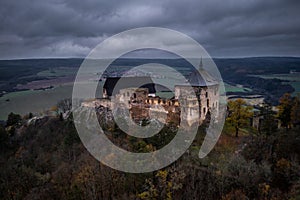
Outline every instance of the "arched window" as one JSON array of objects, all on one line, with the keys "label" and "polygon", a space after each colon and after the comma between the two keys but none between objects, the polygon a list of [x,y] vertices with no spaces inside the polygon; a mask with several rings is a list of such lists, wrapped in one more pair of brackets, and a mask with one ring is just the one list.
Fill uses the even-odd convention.
[{"label": "arched window", "polygon": [[209,107],[209,99],[207,99],[207,107]]},{"label": "arched window", "polygon": [[208,97],[208,93],[207,91],[205,95],[206,97],[207,99]]},{"label": "arched window", "polygon": [[206,111],[206,108],[204,106],[203,108],[203,112],[205,115]]}]

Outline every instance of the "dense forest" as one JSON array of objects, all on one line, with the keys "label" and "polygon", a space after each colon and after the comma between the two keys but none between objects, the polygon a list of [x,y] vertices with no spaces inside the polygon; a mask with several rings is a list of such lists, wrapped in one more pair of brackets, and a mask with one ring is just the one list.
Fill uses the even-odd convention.
[{"label": "dense forest", "polygon": [[[56,118],[47,116],[40,118],[34,117],[31,113],[23,117],[13,113],[9,115],[5,125],[0,125],[0,146],[1,150],[0,161],[0,199],[133,199],[281,199],[300,199],[300,159],[299,98],[293,98],[287,94],[280,99],[278,115],[268,111],[269,106],[261,111],[265,118],[259,130],[253,129],[244,119],[236,118],[236,112],[250,112],[250,109],[238,110],[244,102],[240,99],[229,104],[229,114],[219,141],[211,153],[203,159],[198,159],[198,154],[205,130],[205,124],[199,127],[198,133],[191,147],[181,158],[166,168],[151,173],[133,174],[117,171],[102,164],[91,156],[82,144],[73,123],[72,115],[65,117],[59,112]],[[161,134],[152,140],[145,141],[125,136],[118,127],[105,129],[107,135],[116,145],[123,146],[126,142],[129,150],[137,152],[147,152],[164,145],[161,141],[167,141],[176,134],[176,129],[170,125],[161,130],[166,134]],[[276,120],[280,120],[283,128],[277,128],[274,124]],[[236,127],[239,123],[238,134],[236,136]]]}]

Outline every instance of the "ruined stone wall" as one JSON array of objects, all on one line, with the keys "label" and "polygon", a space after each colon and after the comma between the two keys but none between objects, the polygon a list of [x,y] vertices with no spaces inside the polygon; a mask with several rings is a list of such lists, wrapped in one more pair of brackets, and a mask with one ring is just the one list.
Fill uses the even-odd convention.
[{"label": "ruined stone wall", "polygon": [[[127,88],[125,89],[121,89],[119,93],[119,94],[116,95],[116,102],[128,104],[135,103],[141,103],[145,102],[148,97],[149,91],[148,93],[148,89],[144,88]],[[130,107],[129,104],[128,106]]]},{"label": "ruined stone wall", "polygon": [[187,109],[187,112],[190,112],[190,115],[187,115],[187,119],[190,120],[194,120],[194,118],[199,114],[194,112],[195,108],[193,108],[195,105],[195,100],[191,98],[196,95],[198,97],[199,103],[198,102],[199,107],[200,121],[206,120],[205,119],[208,112],[215,112],[217,113],[219,109],[219,85],[205,86],[204,87],[198,86],[194,86],[192,91],[189,86],[182,86],[178,85],[180,86],[175,86],[175,99],[186,99],[191,102],[189,102],[182,108]]},{"label": "ruined stone wall", "polygon": [[166,117],[166,122],[175,121],[179,123],[179,121],[184,121],[190,124],[197,122],[201,124],[206,118],[208,112],[218,112],[219,108],[219,85],[212,85],[214,86],[202,87],[193,87],[191,91],[189,86],[175,86],[175,99],[165,99],[158,97],[152,97],[148,96],[148,89],[140,88],[130,88],[122,89],[116,96],[111,99],[96,99],[92,101],[83,102],[82,106],[93,107],[106,107],[112,110],[118,107],[123,107],[129,109],[132,118],[136,121],[150,118],[150,113],[153,117],[163,121]]},{"label": "ruined stone wall", "polygon": [[93,99],[88,101],[82,102],[82,104],[81,105],[85,107],[95,108],[100,107],[106,107],[111,108],[112,106],[112,102],[108,99]]}]

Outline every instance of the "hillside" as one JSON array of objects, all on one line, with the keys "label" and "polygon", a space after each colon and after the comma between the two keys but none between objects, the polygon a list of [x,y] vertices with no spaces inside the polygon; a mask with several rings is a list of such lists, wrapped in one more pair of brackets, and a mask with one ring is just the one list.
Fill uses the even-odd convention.
[{"label": "hillside", "polygon": [[[230,125],[226,124],[219,141],[212,152],[204,159],[198,159],[199,147],[203,138],[203,132],[204,128],[200,128],[197,136],[192,146],[181,158],[171,165],[161,170],[144,174],[130,174],[117,171],[103,165],[93,158],[84,147],[78,137],[71,118],[65,119],[61,117],[45,117],[37,119],[19,122],[8,127],[0,127],[1,148],[0,163],[0,199],[7,199],[148,199],[152,198],[165,199],[168,195],[175,199],[193,199],[200,197],[204,199],[230,199],[234,198],[243,199],[287,199],[300,196],[300,164],[299,159],[300,153],[299,144],[300,140],[299,129],[292,129],[287,133],[283,130],[278,130],[268,137],[251,133],[246,129],[242,131],[240,138],[235,138],[232,133],[234,132]],[[107,130],[106,135],[117,145],[122,145],[127,141],[129,149],[138,152],[151,151],[144,141],[126,137],[121,134],[120,130],[116,129],[112,132]],[[153,148],[160,143],[156,140],[151,140]],[[164,129],[168,132],[173,129]]]}]

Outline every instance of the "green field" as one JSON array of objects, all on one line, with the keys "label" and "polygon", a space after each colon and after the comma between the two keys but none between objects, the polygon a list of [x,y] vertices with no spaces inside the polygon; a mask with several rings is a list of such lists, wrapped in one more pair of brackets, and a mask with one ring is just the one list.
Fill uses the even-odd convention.
[{"label": "green field", "polygon": [[[58,86],[51,89],[45,90],[31,90],[14,92],[3,95],[0,99],[0,120],[4,120],[7,119],[7,115],[11,112],[17,113],[23,115],[27,114],[30,112],[36,114],[41,114],[57,104],[62,99],[72,98],[73,84],[67,84],[65,85]],[[89,90],[87,90],[88,85],[82,84],[82,96],[88,96],[84,93]],[[96,97],[101,97],[102,95],[101,90],[97,89]],[[100,88],[102,83],[99,83]]]},{"label": "green field", "polygon": [[75,75],[77,71],[72,68],[64,67],[60,67],[56,68],[50,68],[47,70],[42,71],[38,73],[37,72],[37,76],[44,77],[60,77],[64,76]]},{"label": "green field", "polygon": [[53,89],[42,91],[44,90],[30,90],[17,92],[13,92],[0,97],[0,120],[5,120],[10,112],[17,113],[23,115],[27,114],[30,112],[38,114],[49,109],[54,105],[61,99],[70,98],[72,93],[72,85],[66,85],[64,86],[60,86]]},{"label": "green field", "polygon": [[224,84],[226,92],[248,92],[252,90],[250,88],[246,88],[241,86],[237,86],[231,85],[227,83]]}]

